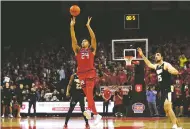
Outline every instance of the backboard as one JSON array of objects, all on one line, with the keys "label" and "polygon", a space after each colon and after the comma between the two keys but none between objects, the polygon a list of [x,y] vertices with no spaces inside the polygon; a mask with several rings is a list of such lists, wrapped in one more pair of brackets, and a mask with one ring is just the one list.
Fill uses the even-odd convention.
[{"label": "backboard", "polygon": [[148,57],[148,40],[147,38],[145,39],[120,39],[112,40],[112,60],[119,61],[124,61],[126,56],[133,56],[133,60],[144,60],[138,55],[137,48],[140,47],[142,49],[145,56]]}]

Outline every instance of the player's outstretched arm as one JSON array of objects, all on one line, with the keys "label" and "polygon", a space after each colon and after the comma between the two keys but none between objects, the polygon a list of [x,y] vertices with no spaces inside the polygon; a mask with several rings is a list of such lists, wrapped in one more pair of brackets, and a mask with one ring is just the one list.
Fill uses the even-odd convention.
[{"label": "player's outstretched arm", "polygon": [[96,53],[96,49],[97,45],[96,41],[96,37],[91,27],[90,28],[90,24],[92,17],[88,17],[88,20],[86,25],[90,34],[91,40],[91,46],[93,50],[93,54],[95,55]]},{"label": "player's outstretched arm", "polygon": [[71,75],[69,83],[67,87],[66,95],[67,97],[71,95],[70,94],[69,95],[71,87],[74,77],[74,75]]},{"label": "player's outstretched arm", "polygon": [[170,73],[174,75],[176,75],[180,74],[178,70],[173,67],[170,63],[167,63],[166,68],[168,71]]},{"label": "player's outstretched arm", "polygon": [[71,17],[70,28],[71,35],[72,45],[73,51],[75,52],[75,56],[80,48],[77,43],[77,39],[76,39],[74,27],[75,23],[75,19],[76,19],[74,16],[72,19]]},{"label": "player's outstretched arm", "polygon": [[149,61],[144,55],[141,48],[136,49],[138,50],[139,54],[143,59],[147,66],[153,69],[156,69],[156,66]]}]

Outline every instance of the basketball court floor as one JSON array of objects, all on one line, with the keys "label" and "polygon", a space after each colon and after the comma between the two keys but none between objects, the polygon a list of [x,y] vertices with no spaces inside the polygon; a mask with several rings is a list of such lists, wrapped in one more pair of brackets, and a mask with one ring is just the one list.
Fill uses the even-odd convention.
[{"label": "basketball court floor", "polygon": [[[163,118],[139,118],[135,117],[131,118],[121,118],[109,117],[105,117],[107,118],[102,118],[101,122],[97,125],[96,126],[92,126],[92,121],[90,121],[91,129],[171,129],[171,123],[168,119],[161,117]],[[65,118],[63,117],[39,117],[35,118],[7,118],[1,119],[1,129],[64,129],[64,122]],[[74,117],[72,118],[71,118],[68,124],[68,128],[66,129],[85,129],[85,125],[84,121],[82,117]],[[181,117],[183,118],[179,118],[180,122],[184,129],[190,129],[190,118],[185,118]]]}]

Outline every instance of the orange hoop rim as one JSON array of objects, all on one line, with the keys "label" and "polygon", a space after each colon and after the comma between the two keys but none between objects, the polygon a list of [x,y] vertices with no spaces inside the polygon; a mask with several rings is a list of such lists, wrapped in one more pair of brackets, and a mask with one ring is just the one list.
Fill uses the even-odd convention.
[{"label": "orange hoop rim", "polygon": [[131,66],[132,59],[135,57],[131,56],[125,56],[126,66]]},{"label": "orange hoop rim", "polygon": [[125,56],[125,58],[124,58],[126,62],[126,66],[131,66],[133,63],[135,65],[139,65],[140,62],[136,60],[135,59],[133,62],[134,56]]}]

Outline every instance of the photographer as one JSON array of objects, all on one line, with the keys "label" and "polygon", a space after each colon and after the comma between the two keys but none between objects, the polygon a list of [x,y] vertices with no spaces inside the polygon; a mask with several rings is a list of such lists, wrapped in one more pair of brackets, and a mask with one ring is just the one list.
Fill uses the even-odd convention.
[{"label": "photographer", "polygon": [[115,91],[113,99],[114,103],[114,110],[113,108],[114,112],[113,110],[115,116],[117,117],[118,116],[123,116],[122,112],[121,114],[122,110],[123,98],[123,92],[121,88],[119,86],[119,89],[118,87],[116,91]]},{"label": "photographer", "polygon": [[[157,91],[155,91],[155,87],[153,86],[149,86],[147,89],[146,93],[148,104],[149,109],[150,111],[150,115],[153,116],[158,116],[158,111],[156,105],[156,99]],[[154,111],[155,115],[153,113]]]}]

